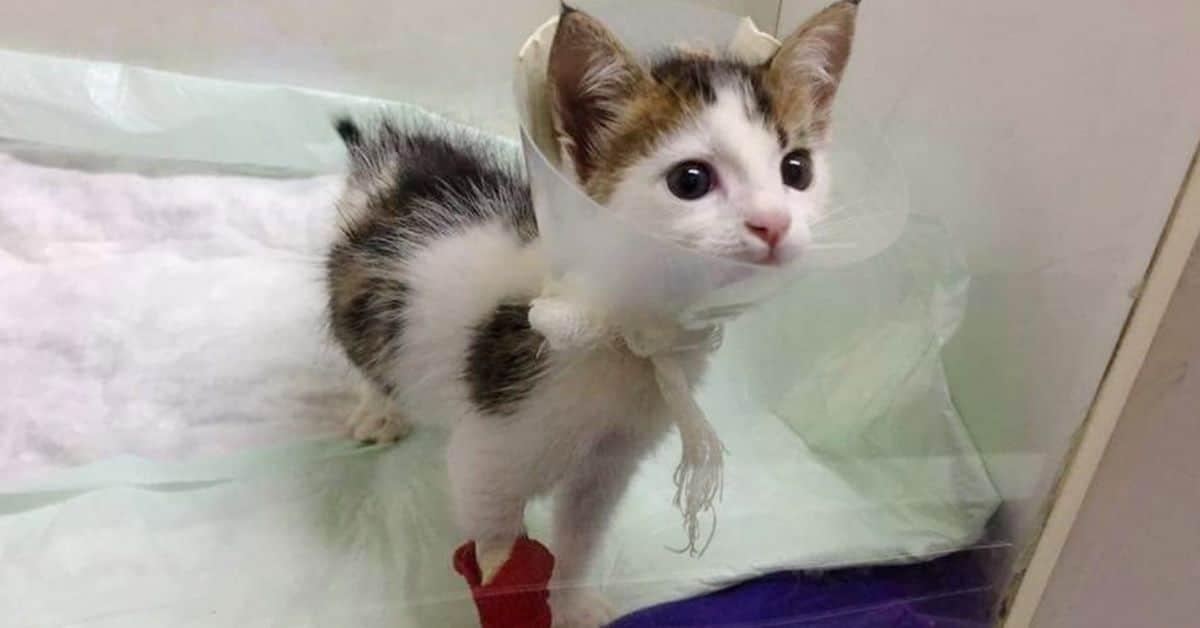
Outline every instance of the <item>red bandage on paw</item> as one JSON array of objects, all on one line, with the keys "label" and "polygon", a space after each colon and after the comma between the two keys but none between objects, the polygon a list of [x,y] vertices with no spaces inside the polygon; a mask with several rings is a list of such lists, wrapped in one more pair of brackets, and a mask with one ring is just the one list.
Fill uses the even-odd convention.
[{"label": "red bandage on paw", "polygon": [[474,542],[470,542],[457,549],[454,556],[454,567],[468,582],[480,619],[482,628],[551,628],[551,616],[547,586],[553,570],[554,557],[542,544],[522,536],[515,542],[508,560],[503,564],[489,583],[483,584],[476,556]]}]

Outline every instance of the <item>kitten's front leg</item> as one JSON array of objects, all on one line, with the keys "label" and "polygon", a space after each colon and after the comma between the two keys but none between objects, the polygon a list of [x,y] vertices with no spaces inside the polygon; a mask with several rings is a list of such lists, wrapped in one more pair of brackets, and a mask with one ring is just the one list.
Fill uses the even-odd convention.
[{"label": "kitten's front leg", "polygon": [[531,327],[541,334],[552,349],[569,352],[589,349],[602,342],[612,333],[612,329],[600,314],[563,298],[546,296],[534,299],[531,303],[529,318]]},{"label": "kitten's front leg", "polygon": [[614,609],[602,596],[581,586],[581,582],[602,540],[616,506],[626,489],[638,463],[641,449],[624,440],[611,439],[597,448],[596,454],[583,461],[572,474],[565,479],[555,497],[554,518],[554,551],[556,562],[552,585],[551,601],[555,628],[595,628],[605,625],[615,619]]},{"label": "kitten's front leg", "polygon": [[454,430],[447,449],[447,459],[457,521],[461,531],[476,544],[476,556],[485,585],[507,560],[514,543],[524,532],[524,512],[530,492],[528,474],[530,466],[517,451],[507,451],[497,444],[503,441],[474,419],[467,419]]}]

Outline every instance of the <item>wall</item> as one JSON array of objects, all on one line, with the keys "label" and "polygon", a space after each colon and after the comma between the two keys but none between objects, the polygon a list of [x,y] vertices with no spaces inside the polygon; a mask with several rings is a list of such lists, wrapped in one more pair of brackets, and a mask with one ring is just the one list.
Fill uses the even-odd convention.
[{"label": "wall", "polygon": [[[863,3],[856,52],[840,99],[881,122],[909,177],[913,209],[942,216],[963,244],[974,279],[966,321],[945,355],[954,397],[1006,502],[999,519],[1001,529],[1024,543],[1035,531],[1040,511],[1074,433],[1088,409],[1200,135],[1200,81],[1193,80],[1200,46],[1193,29],[1200,20],[1200,4],[1187,0],[1161,0],[1152,9],[1122,0],[960,2],[947,0]],[[822,1],[785,0],[780,31],[790,30]]]},{"label": "wall", "polygon": [[1200,244],[1192,254],[1081,509],[1034,618],[1034,628],[1074,628],[1118,626],[1193,626],[1200,614],[1200,597],[1195,595],[1195,584],[1200,577],[1200,538],[1196,533],[1200,510],[1200,458],[1195,449],[1200,440],[1200,276]]},{"label": "wall", "polygon": [[[124,62],[191,74],[256,82],[289,84],[412,102],[472,124],[515,134],[515,113],[512,108],[511,71],[517,49],[531,31],[559,10],[559,0],[409,0],[253,0],[213,0],[205,2],[190,0],[80,2],[76,0],[45,0],[38,2],[0,2],[0,48]],[[767,29],[774,29],[779,0],[701,0],[696,3],[752,16]]]}]

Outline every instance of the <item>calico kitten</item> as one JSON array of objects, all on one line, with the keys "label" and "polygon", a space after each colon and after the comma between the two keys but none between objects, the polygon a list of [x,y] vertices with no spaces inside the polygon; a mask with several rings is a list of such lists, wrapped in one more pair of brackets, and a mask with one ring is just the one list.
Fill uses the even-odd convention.
[{"label": "calico kitten", "polygon": [[[609,518],[640,460],[664,437],[670,425],[650,364],[616,343],[570,354],[550,348],[529,322],[529,312],[547,277],[531,201],[515,150],[468,133],[404,128],[385,121],[364,130],[348,119],[337,126],[353,164],[340,206],[344,232],[327,257],[329,307],[334,335],[367,380],[361,404],[349,421],[356,438],[391,441],[405,435],[409,421],[444,425],[451,430],[447,456],[457,520],[465,537],[475,539],[485,574],[502,564],[513,539],[522,533],[525,504],[536,495],[554,494],[555,588],[552,601],[556,626],[596,627],[611,618],[602,602],[566,587],[583,576]],[[678,50],[646,63],[633,57],[601,23],[584,13],[565,8],[550,52],[548,75],[556,131],[564,165],[593,200],[652,233],[703,252],[761,264],[785,264],[805,251],[830,179],[824,160],[834,96],[850,52],[857,2],[841,1],[820,12],[788,37],[773,58],[761,65]],[[708,356],[698,348],[686,363],[697,377]]]}]

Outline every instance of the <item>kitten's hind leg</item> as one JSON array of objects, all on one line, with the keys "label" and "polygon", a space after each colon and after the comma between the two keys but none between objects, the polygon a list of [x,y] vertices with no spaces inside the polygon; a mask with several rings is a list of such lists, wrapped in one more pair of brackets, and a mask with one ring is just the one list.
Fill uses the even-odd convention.
[{"label": "kitten's hind leg", "polygon": [[347,432],[360,442],[389,443],[401,440],[411,432],[411,427],[392,401],[378,390],[376,386],[370,383],[364,383],[361,388],[361,396],[359,404],[349,417],[346,424]]}]

